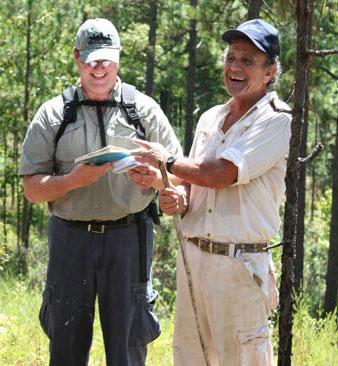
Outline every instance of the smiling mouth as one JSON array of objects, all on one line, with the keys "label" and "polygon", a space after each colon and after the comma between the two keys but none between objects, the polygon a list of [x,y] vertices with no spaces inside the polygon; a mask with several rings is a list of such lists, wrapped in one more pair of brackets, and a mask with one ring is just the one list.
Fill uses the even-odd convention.
[{"label": "smiling mouth", "polygon": [[106,75],[106,73],[101,73],[103,74],[92,74],[93,77],[98,78],[104,78]]},{"label": "smiling mouth", "polygon": [[243,78],[238,77],[230,76],[230,81],[241,82],[245,81],[245,79]]}]

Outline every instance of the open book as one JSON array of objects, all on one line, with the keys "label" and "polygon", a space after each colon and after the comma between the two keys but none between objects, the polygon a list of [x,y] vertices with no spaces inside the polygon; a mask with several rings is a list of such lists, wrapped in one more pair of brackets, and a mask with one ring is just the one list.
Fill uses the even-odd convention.
[{"label": "open book", "polygon": [[135,160],[135,157],[129,154],[131,151],[135,152],[143,150],[142,148],[130,150],[123,148],[110,145],[105,147],[98,150],[81,156],[75,159],[75,164],[80,163],[92,163],[96,165],[100,165],[109,162],[116,162],[112,169],[114,173],[122,173],[128,171],[136,166],[145,165]]}]

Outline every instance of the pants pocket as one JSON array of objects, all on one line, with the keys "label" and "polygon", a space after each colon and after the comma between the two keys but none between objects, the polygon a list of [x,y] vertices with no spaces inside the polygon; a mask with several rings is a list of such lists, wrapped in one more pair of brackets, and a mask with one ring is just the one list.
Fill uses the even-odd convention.
[{"label": "pants pocket", "polygon": [[50,311],[50,307],[52,295],[52,289],[50,288],[46,288],[43,293],[42,295],[43,297],[43,301],[40,309],[39,316],[40,323],[43,330],[48,337],[51,338],[51,324]]},{"label": "pants pocket", "polygon": [[238,342],[239,340],[240,364],[242,366],[269,366],[269,349],[270,345],[269,340],[269,330],[268,326],[262,326],[256,329],[240,330],[237,331]]},{"label": "pants pocket", "polygon": [[152,290],[148,293],[145,285],[144,288],[138,288],[135,294],[136,296],[136,307],[133,318],[132,323],[129,339],[129,346],[144,346],[154,340],[160,335],[161,331],[160,325],[158,320],[153,311],[154,304],[156,299],[158,295],[157,291]]}]

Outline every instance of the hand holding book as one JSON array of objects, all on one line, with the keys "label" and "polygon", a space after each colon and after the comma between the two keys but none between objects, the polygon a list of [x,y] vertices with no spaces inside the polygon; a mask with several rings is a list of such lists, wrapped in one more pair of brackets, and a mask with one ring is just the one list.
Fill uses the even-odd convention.
[{"label": "hand holding book", "polygon": [[136,153],[143,149],[138,149],[130,150],[122,148],[109,145],[105,147],[98,150],[81,156],[75,159],[75,164],[80,163],[100,165],[109,162],[115,162],[115,163],[112,169],[114,173],[121,173],[126,172],[131,169],[137,166],[148,165],[137,161],[136,162],[135,156],[130,154],[131,152]]}]

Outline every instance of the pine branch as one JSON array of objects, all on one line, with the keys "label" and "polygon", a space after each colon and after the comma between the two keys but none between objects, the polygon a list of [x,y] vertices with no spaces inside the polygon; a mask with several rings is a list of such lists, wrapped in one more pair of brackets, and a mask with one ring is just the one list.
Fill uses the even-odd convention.
[{"label": "pine branch", "polygon": [[267,250],[279,247],[280,246],[284,245],[284,242],[282,242],[272,245],[266,247],[266,251]]},{"label": "pine branch", "polygon": [[311,154],[304,158],[298,158],[298,162],[301,163],[306,163],[311,161],[323,150],[324,146],[321,142],[319,143],[318,143],[316,147],[315,147],[311,153]]},{"label": "pine branch", "polygon": [[321,50],[317,50],[309,49],[308,52],[309,54],[321,57],[328,56],[326,55],[338,54],[338,49]]},{"label": "pine branch", "polygon": [[275,112],[284,113],[293,114],[293,111],[291,110],[277,108],[274,102],[274,100],[273,98],[270,102],[271,107],[272,107]]}]

